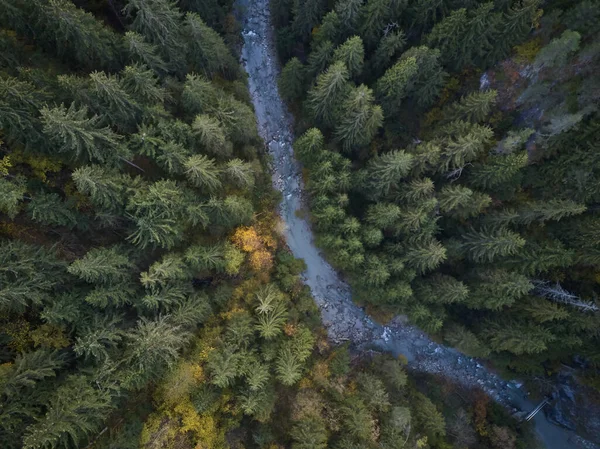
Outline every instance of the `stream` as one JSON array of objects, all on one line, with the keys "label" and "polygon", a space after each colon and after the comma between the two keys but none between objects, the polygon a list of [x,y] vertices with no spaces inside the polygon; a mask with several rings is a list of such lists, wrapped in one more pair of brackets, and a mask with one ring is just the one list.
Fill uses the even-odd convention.
[{"label": "stream", "polygon": [[[259,134],[264,140],[272,159],[273,186],[283,194],[279,212],[285,226],[284,233],[288,246],[296,258],[304,259],[307,267],[302,279],[310,288],[321,313],[323,323],[331,340],[337,344],[348,340],[358,347],[387,351],[407,358],[409,368],[416,371],[442,375],[464,386],[481,388],[495,400],[513,411],[532,411],[537,404],[529,400],[518,382],[503,380],[475,359],[468,357],[453,349],[432,341],[427,335],[400,316],[385,326],[375,322],[359,307],[353,303],[350,288],[325,259],[315,244],[310,224],[299,211],[306,207],[300,166],[293,156],[293,119],[278,91],[277,82],[279,67],[270,18],[269,0],[238,0],[238,16],[243,27],[242,63],[248,75],[248,84],[257,119]],[[534,419],[537,434],[547,449],[600,449],[600,447],[547,420],[543,413],[538,413]]]}]

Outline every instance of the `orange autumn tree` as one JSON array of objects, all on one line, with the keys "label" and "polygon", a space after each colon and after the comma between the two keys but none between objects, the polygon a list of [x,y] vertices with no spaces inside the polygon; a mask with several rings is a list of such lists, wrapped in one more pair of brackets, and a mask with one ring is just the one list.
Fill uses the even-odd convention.
[{"label": "orange autumn tree", "polygon": [[249,227],[245,226],[238,227],[231,238],[232,243],[241,250],[249,254],[249,259],[251,268],[256,271],[265,271],[270,270],[273,264],[273,256],[272,252],[276,247],[276,242],[269,232],[262,229],[259,223],[258,225]]}]

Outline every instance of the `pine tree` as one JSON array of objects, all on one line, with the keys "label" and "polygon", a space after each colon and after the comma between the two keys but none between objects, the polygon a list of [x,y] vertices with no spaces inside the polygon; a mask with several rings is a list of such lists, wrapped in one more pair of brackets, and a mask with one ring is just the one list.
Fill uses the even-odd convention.
[{"label": "pine tree", "polygon": [[436,268],[446,259],[446,250],[442,244],[436,240],[431,240],[430,242],[423,244],[415,244],[410,246],[407,250],[405,256],[407,264],[415,268],[419,273],[423,273],[434,270]]},{"label": "pine tree", "polygon": [[343,44],[336,48],[333,55],[333,62],[343,62],[348,70],[350,78],[357,78],[361,73],[363,68],[364,58],[364,48],[362,39],[358,36],[354,36],[347,39]]},{"label": "pine tree", "polygon": [[469,295],[469,288],[462,282],[451,276],[437,273],[429,277],[418,279],[415,285],[415,292],[419,301],[436,304],[443,304],[464,303]]},{"label": "pine tree", "polygon": [[58,194],[54,193],[39,193],[33,197],[27,207],[27,210],[32,220],[48,226],[65,226],[71,228],[75,227],[78,223],[77,216],[68,203],[62,200]]},{"label": "pine tree", "polygon": [[543,223],[547,221],[559,221],[564,218],[584,213],[588,209],[585,205],[577,203],[571,200],[550,200],[546,202],[534,202],[526,203],[523,207],[518,210],[519,216],[519,221],[524,224],[530,224],[535,221]]},{"label": "pine tree", "polygon": [[218,156],[227,157],[232,155],[231,146],[226,137],[225,132],[218,119],[209,115],[201,114],[196,116],[192,125],[192,129],[194,133],[198,138],[203,147],[206,151]]},{"label": "pine tree", "polygon": [[493,189],[504,184],[516,182],[519,172],[528,164],[528,156],[526,152],[521,152],[504,155],[496,155],[489,159],[485,163],[479,164],[475,164],[474,168],[470,171],[470,179],[475,185],[480,186],[486,189]]},{"label": "pine tree", "polygon": [[115,326],[118,324],[117,320],[112,320],[108,318],[95,319],[92,326],[83,326],[77,338],[73,349],[76,355],[87,360],[90,359],[98,361],[103,361],[109,358],[109,350],[116,348],[122,339],[123,332]]},{"label": "pine tree", "polygon": [[493,138],[493,131],[488,126],[473,125],[466,134],[457,136],[455,139],[450,139],[446,142],[442,151],[443,158],[442,169],[446,170],[464,167],[465,164],[470,162],[480,156],[491,143]]},{"label": "pine tree", "polygon": [[167,69],[167,65],[158,53],[158,48],[154,45],[145,41],[143,36],[133,31],[128,31],[124,35],[126,47],[131,58],[137,62],[145,65],[148,67],[160,76],[166,73]]},{"label": "pine tree", "polygon": [[407,60],[415,58],[418,69],[412,79],[409,96],[422,108],[427,108],[434,104],[438,98],[442,88],[446,81],[447,73],[442,69],[440,51],[436,49],[431,49],[425,46],[420,46],[411,48],[401,55],[400,61]]},{"label": "pine tree", "polygon": [[316,46],[316,48],[308,55],[306,69],[307,77],[311,79],[315,77],[325,70],[332,62],[335,45],[330,41],[325,41]]},{"label": "pine tree", "polygon": [[73,159],[89,161],[93,160],[103,162],[109,161],[118,152],[119,136],[114,133],[107,127],[101,127],[101,120],[96,114],[89,119],[87,107],[78,108],[73,102],[68,109],[63,105],[50,109],[45,106],[41,109],[41,119],[44,126],[43,131],[53,144],[59,153],[66,153]]},{"label": "pine tree", "polygon": [[364,403],[358,398],[350,396],[344,401],[344,405],[340,409],[342,419],[343,431],[357,440],[364,442],[369,441],[372,434],[374,423],[372,417]]},{"label": "pine tree", "polygon": [[133,17],[132,26],[133,30],[141,35],[152,44],[156,45],[159,49],[163,58],[167,61],[171,72],[182,73],[184,69],[184,58],[186,46],[182,31],[182,15],[175,3],[168,0],[129,0],[123,11],[130,17]]},{"label": "pine tree", "polygon": [[444,331],[444,339],[450,344],[465,354],[472,357],[487,357],[491,350],[485,346],[477,337],[475,334],[462,326],[455,324],[453,324]]},{"label": "pine tree", "polygon": [[[417,178],[412,180],[407,184],[403,184],[398,189],[396,196],[399,200],[412,204],[419,204],[420,202],[433,197],[435,190],[434,182],[429,178]],[[411,155],[414,163],[415,158]]]},{"label": "pine tree", "polygon": [[191,183],[197,187],[204,188],[210,191],[217,191],[222,185],[219,179],[220,170],[216,165],[214,160],[209,158],[204,155],[192,155],[185,163],[185,173]]},{"label": "pine tree", "polygon": [[426,44],[430,47],[438,49],[443,56],[446,63],[451,63],[455,69],[456,67],[452,62],[454,58],[459,59],[459,48],[464,41],[464,36],[468,27],[468,22],[467,11],[464,7],[453,11],[441,21],[436,23],[431,32],[426,39]]},{"label": "pine tree", "polygon": [[391,275],[383,259],[374,254],[368,254],[363,265],[363,270],[361,274],[362,279],[365,284],[377,287],[384,285],[389,279]]},{"label": "pine tree", "polygon": [[121,84],[125,91],[138,102],[150,106],[164,103],[166,96],[165,90],[158,85],[158,80],[153,71],[143,65],[136,64],[127,66],[123,71],[121,78]]},{"label": "pine tree", "polygon": [[121,210],[125,205],[125,193],[127,181],[131,182],[132,179],[115,171],[107,170],[95,164],[90,166],[82,166],[73,171],[72,177],[76,187],[79,192],[85,195],[89,195],[92,202],[96,207],[106,210],[113,211]]},{"label": "pine tree", "polygon": [[375,90],[377,97],[381,103],[386,117],[393,117],[399,110],[403,99],[407,97],[411,92],[415,77],[418,71],[417,59],[414,57],[402,59],[386,71],[384,75],[377,81]]},{"label": "pine tree", "polygon": [[395,150],[378,156],[369,160],[366,170],[367,187],[372,191],[373,198],[379,198],[387,196],[390,192],[398,188],[402,179],[408,175],[414,163],[414,157],[403,150]]},{"label": "pine tree", "polygon": [[64,366],[65,362],[63,358],[56,352],[52,352],[45,349],[38,349],[38,350],[17,355],[13,363],[10,365],[8,370],[4,373],[1,392],[7,398],[16,398],[26,390],[33,388],[38,384],[46,379],[56,377],[58,371]]},{"label": "pine tree", "polygon": [[212,78],[217,74],[222,74],[229,78],[235,78],[238,72],[238,68],[237,62],[221,37],[218,33],[204,23],[201,17],[197,13],[188,12],[185,16],[183,28],[188,46],[187,60],[191,65],[193,70],[197,72],[202,71],[208,77]]},{"label": "pine tree", "polygon": [[373,46],[383,35],[385,37],[389,29],[385,27],[392,22],[394,18],[399,17],[406,5],[406,1],[386,0],[372,0],[365,3],[362,7],[362,18],[360,26],[361,34],[369,46]]},{"label": "pine tree", "polygon": [[413,399],[411,402],[413,405],[414,416],[417,422],[421,425],[428,437],[435,439],[436,437],[445,436],[446,433],[444,416],[440,413],[430,399],[418,392],[413,394]]},{"label": "pine tree", "polygon": [[97,283],[102,284],[119,282],[125,279],[133,266],[126,255],[120,252],[118,248],[94,248],[87,252],[83,258],[75,260],[68,268],[68,272],[89,283]]},{"label": "pine tree", "polygon": [[236,158],[227,162],[223,172],[226,179],[234,186],[244,189],[251,189],[254,184],[254,170],[251,164]]},{"label": "pine tree", "polygon": [[441,191],[437,196],[439,201],[439,206],[442,213],[451,215],[458,210],[467,206],[470,202],[473,195],[473,191],[466,187],[456,184],[451,184],[443,187]]},{"label": "pine tree", "polygon": [[401,215],[402,211],[398,205],[387,203],[377,203],[368,207],[366,217],[366,222],[376,227],[382,229],[386,229],[391,227]]},{"label": "pine tree", "polygon": [[335,127],[334,135],[342,144],[345,149],[349,150],[355,147],[368,145],[379,129],[383,121],[383,113],[381,107],[374,104],[373,92],[363,84],[350,90],[342,104],[342,108],[340,112],[340,116]]},{"label": "pine tree", "polygon": [[345,37],[358,32],[359,27],[362,17],[362,10],[363,0],[338,0],[335,5],[334,9],[338,16],[342,30],[342,36]]},{"label": "pine tree", "polygon": [[218,100],[219,95],[217,89],[207,80],[201,76],[193,74],[187,74],[183,88],[181,102],[184,109],[187,113],[193,115],[211,112]]},{"label": "pine tree", "polygon": [[279,78],[279,90],[282,96],[286,101],[291,102],[298,100],[301,98],[305,91],[305,68],[301,61],[297,57],[293,57],[287,62],[283,68]]},{"label": "pine tree", "polygon": [[322,419],[311,416],[304,418],[294,424],[290,432],[290,435],[294,441],[292,444],[292,449],[325,449],[327,446],[327,430]]},{"label": "pine tree", "polygon": [[313,30],[311,46],[317,46],[328,41],[332,44],[339,44],[342,29],[337,11],[333,10],[326,13],[319,27]]},{"label": "pine tree", "polygon": [[549,343],[553,342],[556,338],[548,329],[541,326],[529,323],[511,321],[503,322],[496,321],[486,323],[485,330],[483,333],[493,351],[508,351],[516,355],[533,354],[537,354],[546,351]]},{"label": "pine tree", "polygon": [[484,309],[501,310],[503,307],[510,306],[526,295],[533,289],[533,285],[528,278],[515,272],[511,272],[501,269],[489,269],[478,273],[475,280],[469,286],[470,293],[467,303],[469,307],[477,309],[486,308]]},{"label": "pine tree", "polygon": [[139,118],[140,110],[139,106],[128,93],[124,90],[116,76],[107,74],[103,72],[94,72],[89,75],[91,89],[90,90],[92,98],[92,109],[103,118],[105,122],[123,130],[133,129]]},{"label": "pine tree", "polygon": [[373,413],[380,412],[387,412],[390,408],[391,404],[389,395],[382,381],[378,378],[372,375],[363,372],[358,374],[357,382],[359,386],[358,394],[368,408]]},{"label": "pine tree", "polygon": [[39,421],[27,427],[23,441],[23,447],[29,449],[54,448],[71,444],[77,445],[82,438],[90,435],[99,429],[103,421],[113,409],[112,398],[110,389],[104,389],[91,386],[90,380],[83,375],[69,377],[65,383],[59,387],[51,398],[46,414]]},{"label": "pine tree", "polygon": [[321,18],[325,11],[325,6],[323,0],[309,0],[309,1],[293,0],[293,17],[292,28],[296,36],[298,36],[301,40],[305,40],[311,33],[314,27],[318,25]]},{"label": "pine tree", "polygon": [[566,247],[558,240],[545,239],[543,242],[532,242],[528,241],[522,252],[515,257],[508,260],[507,262],[512,268],[530,276],[536,274],[547,272],[556,268],[566,268],[570,266],[574,263],[576,254],[574,250]]},{"label": "pine tree", "polygon": [[270,340],[281,334],[283,330],[283,325],[287,322],[288,314],[284,304],[282,302],[278,301],[266,309],[262,302],[260,306],[256,308],[258,313],[256,327],[262,337],[268,340]]},{"label": "pine tree", "polygon": [[465,251],[468,258],[473,261],[478,263],[483,262],[492,262],[500,257],[511,256],[518,254],[521,249],[525,244],[525,240],[520,235],[505,228],[501,228],[493,230],[483,227],[480,231],[471,230],[463,234],[461,239],[460,248]]},{"label": "pine tree", "polygon": [[533,319],[539,323],[545,323],[551,321],[558,321],[568,319],[570,315],[567,309],[558,304],[541,298],[532,298],[530,297],[527,302],[522,305],[522,309],[526,311]]},{"label": "pine tree", "polygon": [[453,103],[448,109],[445,114],[448,120],[463,120],[475,123],[481,123],[487,118],[495,106],[497,97],[497,90],[488,90],[481,92],[472,92],[466,96],[461,98],[458,102]]},{"label": "pine tree", "polygon": [[11,220],[15,218],[20,211],[20,206],[26,192],[26,186],[23,180],[18,178],[13,181],[6,179],[0,178],[0,211],[8,215]]},{"label": "pine tree", "polygon": [[3,131],[4,139],[10,144],[16,143],[24,145],[28,149],[35,149],[44,148],[44,140],[41,130],[41,126],[36,118],[43,102],[46,98],[45,93],[36,88],[33,84],[16,79],[12,77],[0,77],[0,125]]},{"label": "pine tree", "polygon": [[130,387],[139,388],[146,384],[148,380],[155,379],[166,369],[173,366],[179,356],[179,352],[189,340],[191,334],[181,326],[172,324],[167,316],[159,316],[156,320],[141,318],[134,329],[126,334],[126,345],[122,363],[128,372],[125,378]]},{"label": "pine tree", "polygon": [[275,364],[275,369],[277,374],[277,378],[283,385],[290,386],[295,384],[302,377],[302,365],[297,356],[288,348],[284,348],[278,355]]},{"label": "pine tree", "polygon": [[314,117],[319,120],[328,125],[334,124],[336,119],[339,115],[341,106],[348,94],[350,87],[348,80],[349,74],[345,64],[341,62],[335,62],[324,73],[318,76],[316,85],[308,92],[308,105]]},{"label": "pine tree", "polygon": [[[389,66],[393,58],[399,51],[403,49],[406,44],[406,37],[403,31],[399,30],[394,30],[384,35],[381,39],[372,57],[369,62],[374,72],[374,75],[379,76],[384,69]],[[366,3],[370,4],[371,2]]]},{"label": "pine tree", "polygon": [[91,14],[79,8],[67,0],[59,0],[39,1],[32,2],[34,17],[30,29],[37,42],[47,49],[58,54],[58,56],[66,61],[75,61],[78,65],[91,69],[103,68],[112,69],[118,68],[120,64],[122,48],[118,35],[106,27]]}]

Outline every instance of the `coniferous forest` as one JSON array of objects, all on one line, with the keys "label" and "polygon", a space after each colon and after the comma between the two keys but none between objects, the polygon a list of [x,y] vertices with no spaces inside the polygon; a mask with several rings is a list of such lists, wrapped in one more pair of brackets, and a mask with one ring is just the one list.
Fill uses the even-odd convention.
[{"label": "coniferous forest", "polygon": [[[259,137],[245,74],[239,62],[242,29],[230,0],[0,0],[0,448],[180,449],[376,449],[535,449],[535,432],[486,395],[443,378],[411,372],[402,358],[330,343],[309,288],[301,282],[305,264],[286,249],[263,140]],[[297,120],[295,154],[303,164],[311,217],[319,246],[350,283],[355,300],[380,322],[400,313],[441,342],[486,361],[509,377],[545,378],[577,360],[577,380],[600,391],[600,303],[596,295],[600,290],[600,127],[598,105],[600,94],[600,1],[547,0],[271,0],[271,13],[282,68],[279,89]]]},{"label": "coniferous forest", "polygon": [[600,95],[600,3],[596,1],[478,0],[341,0],[332,5],[319,0],[306,1],[274,0],[278,49],[284,62],[279,89],[299,118],[296,153],[305,165],[313,220],[321,245],[331,260],[350,279],[355,299],[383,318],[400,312],[408,315],[417,325],[470,355],[491,358],[497,366],[513,372],[544,375],[578,355],[586,359],[585,377],[591,384],[600,385],[595,363],[600,363],[600,309],[598,299],[600,276],[600,219],[597,212],[600,199],[599,121],[598,106]]}]

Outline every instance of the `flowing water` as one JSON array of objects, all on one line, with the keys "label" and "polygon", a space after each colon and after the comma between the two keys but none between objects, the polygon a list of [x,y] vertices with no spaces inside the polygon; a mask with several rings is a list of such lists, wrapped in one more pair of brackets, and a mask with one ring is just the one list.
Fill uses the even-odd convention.
[{"label": "flowing water", "polygon": [[[311,227],[300,211],[305,207],[301,169],[293,154],[293,118],[278,93],[277,80],[279,68],[270,19],[269,0],[237,0],[238,15],[243,27],[242,62],[248,74],[248,83],[257,118],[259,131],[272,158],[273,184],[283,195],[279,213],[285,226],[284,235],[294,256],[305,260],[307,267],[303,281],[309,286],[322,314],[322,320],[333,342],[351,341],[357,347],[375,348],[406,356],[412,370],[443,375],[465,386],[482,388],[496,401],[515,410],[531,411],[535,406],[515,381],[505,381],[482,365],[479,361],[466,356],[455,350],[434,342],[425,334],[399,317],[385,326],[373,322],[363,310],[352,302],[350,289],[326,260],[315,245]],[[599,448],[582,440],[572,433],[549,422],[542,412],[535,417],[536,430],[547,449]]]}]

